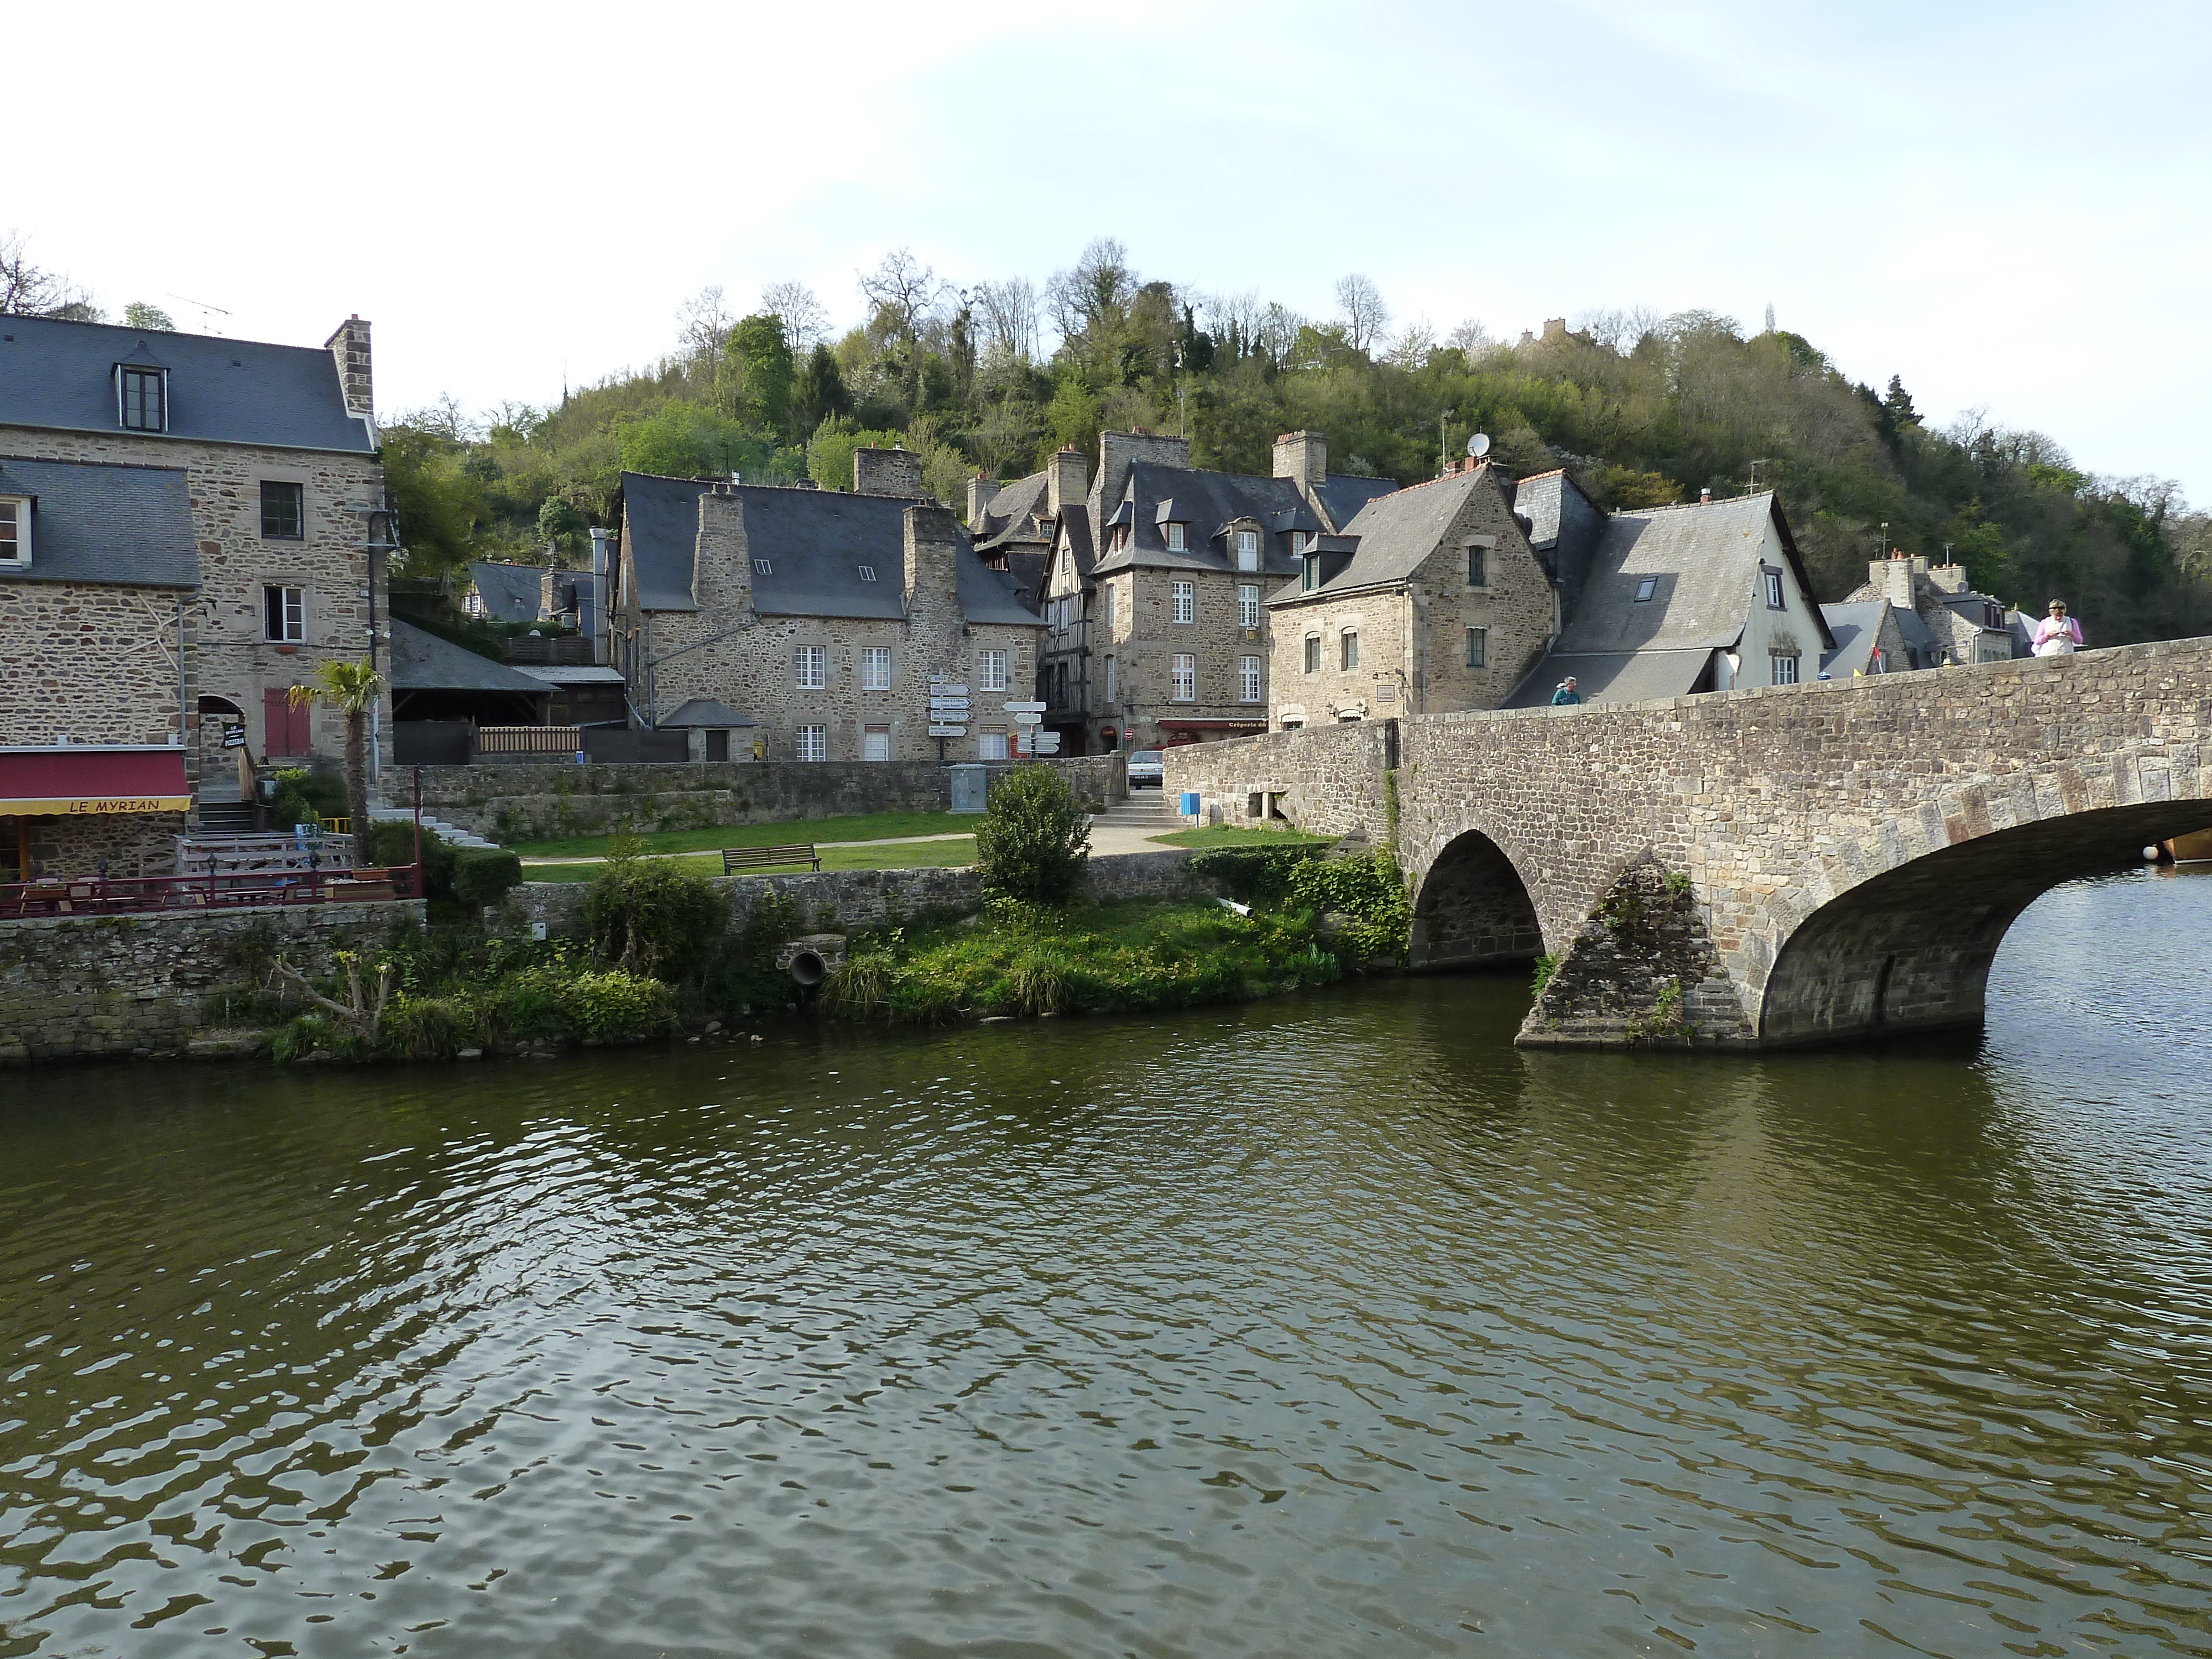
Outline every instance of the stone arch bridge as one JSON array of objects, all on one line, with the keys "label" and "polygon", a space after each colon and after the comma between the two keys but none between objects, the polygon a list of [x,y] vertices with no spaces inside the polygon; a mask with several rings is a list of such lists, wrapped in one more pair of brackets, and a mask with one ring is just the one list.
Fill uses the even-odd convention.
[{"label": "stone arch bridge", "polygon": [[1556,965],[1519,1038],[1526,1045],[1655,1042],[1765,1048],[1979,1022],[1990,962],[2006,931],[2036,896],[2063,880],[2138,860],[2145,845],[2212,826],[2212,638],[2028,660],[1695,696],[1637,705],[1432,715],[1200,744],[1167,750],[1167,789],[1200,791],[1232,822],[1275,808],[1304,828],[1394,846],[1415,894],[1412,963],[1418,970],[1553,957]]}]

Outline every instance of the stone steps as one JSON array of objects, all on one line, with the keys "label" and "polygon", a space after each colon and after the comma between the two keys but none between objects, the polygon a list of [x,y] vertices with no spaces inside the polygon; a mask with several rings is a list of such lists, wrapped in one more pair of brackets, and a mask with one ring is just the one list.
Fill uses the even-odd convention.
[{"label": "stone steps", "polygon": [[[444,820],[425,814],[421,821],[425,830],[434,832],[448,844],[470,848],[495,850],[498,844]],[[415,817],[411,809],[372,807],[370,818],[376,823],[412,823]]]}]

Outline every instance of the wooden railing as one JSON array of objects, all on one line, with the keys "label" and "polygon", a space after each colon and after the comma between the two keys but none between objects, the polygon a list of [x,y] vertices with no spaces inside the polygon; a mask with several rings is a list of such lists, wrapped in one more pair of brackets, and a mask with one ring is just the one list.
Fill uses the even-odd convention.
[{"label": "wooden railing", "polygon": [[478,726],[474,733],[474,750],[478,757],[532,757],[556,756],[571,759],[585,745],[580,726]]},{"label": "wooden railing", "polygon": [[356,862],[352,836],[328,834],[304,838],[290,833],[259,833],[177,836],[173,842],[177,874],[187,875],[213,867],[228,873],[278,873],[349,868]]},{"label": "wooden railing", "polygon": [[377,870],[326,869],[289,872],[216,871],[167,877],[70,878],[0,884],[0,921],[60,915],[115,914],[383,901],[421,896],[419,866],[404,866]]}]

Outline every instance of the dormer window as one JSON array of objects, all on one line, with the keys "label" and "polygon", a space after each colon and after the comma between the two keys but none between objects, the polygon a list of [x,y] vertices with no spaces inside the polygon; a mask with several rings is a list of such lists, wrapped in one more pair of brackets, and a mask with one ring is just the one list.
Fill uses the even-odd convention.
[{"label": "dormer window", "polygon": [[32,557],[32,514],[30,500],[20,497],[0,497],[0,567],[17,570],[29,568]]},{"label": "dormer window", "polygon": [[1302,574],[1302,591],[1311,592],[1319,586],[1319,559],[1317,554],[1305,554],[1303,558]]},{"label": "dormer window", "polygon": [[1185,526],[1181,522],[1170,521],[1164,526],[1165,542],[1168,550],[1180,552],[1185,550]]},{"label": "dormer window", "polygon": [[1241,571],[1255,571],[1259,567],[1259,536],[1256,531],[1239,529],[1236,533],[1237,568]]},{"label": "dormer window", "polygon": [[1655,597],[1658,581],[1658,577],[1647,575],[1639,579],[1634,596],[1634,602],[1639,604],[1650,602]]},{"label": "dormer window", "polygon": [[158,432],[166,431],[166,369],[124,366],[118,369],[121,424],[126,429]]},{"label": "dormer window", "polygon": [[869,564],[859,564],[857,568],[860,581],[872,583],[878,580],[875,568]]},{"label": "dormer window", "polygon": [[1290,538],[1290,551],[1294,557],[1303,556],[1310,539],[1310,533],[1302,530],[1292,530]]}]

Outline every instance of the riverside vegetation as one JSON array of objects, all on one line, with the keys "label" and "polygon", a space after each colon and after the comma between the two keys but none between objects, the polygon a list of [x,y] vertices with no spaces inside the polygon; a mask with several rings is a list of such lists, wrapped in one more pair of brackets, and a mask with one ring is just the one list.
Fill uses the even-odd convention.
[{"label": "riverside vegetation", "polygon": [[[1019,768],[996,784],[975,836],[985,906],[858,933],[816,1003],[773,966],[778,948],[804,933],[835,923],[779,895],[754,906],[744,927],[732,930],[730,892],[714,879],[642,854],[635,836],[617,836],[586,899],[582,940],[521,941],[489,935],[477,919],[514,884],[514,854],[472,859],[425,836],[431,925],[398,927],[380,951],[341,954],[331,975],[310,979],[276,953],[273,935],[249,938],[240,961],[265,988],[240,1015],[276,1025],[270,1050],[279,1061],[401,1060],[641,1042],[716,1020],[818,1009],[835,1017],[919,1024],[966,1018],[1139,1011],[1265,996],[1402,963],[1411,918],[1402,875],[1386,854],[1329,860],[1317,842],[1196,853],[1190,866],[1238,901],[1235,908],[1211,897],[1089,902],[1079,897],[1089,851],[1086,813],[1051,768]],[[412,837],[409,825],[378,825],[377,837]]]}]

